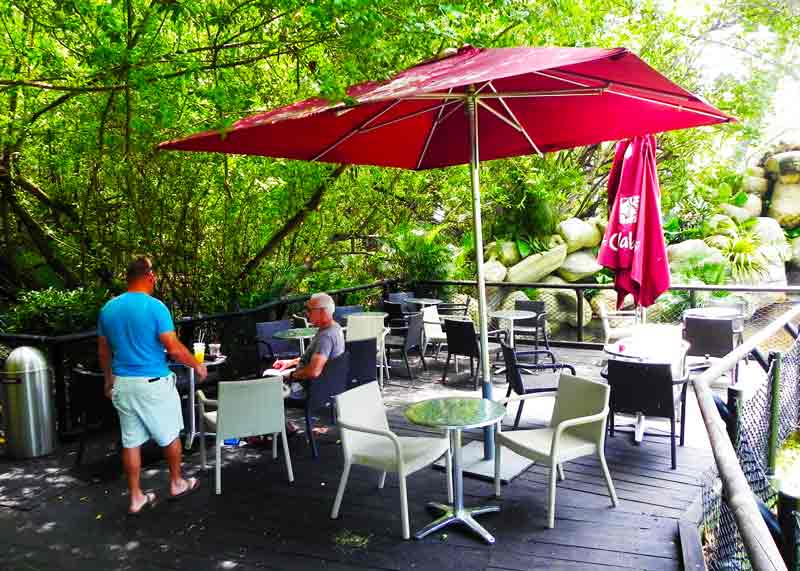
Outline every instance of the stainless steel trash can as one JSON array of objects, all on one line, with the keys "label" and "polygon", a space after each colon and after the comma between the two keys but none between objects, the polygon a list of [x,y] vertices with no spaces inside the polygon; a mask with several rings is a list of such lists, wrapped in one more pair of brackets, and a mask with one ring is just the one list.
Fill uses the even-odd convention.
[{"label": "stainless steel trash can", "polygon": [[32,458],[51,453],[55,447],[55,425],[51,393],[51,372],[45,357],[40,350],[30,347],[19,347],[10,354],[6,361],[4,370],[0,376],[0,398],[2,402],[8,455],[15,458]]}]

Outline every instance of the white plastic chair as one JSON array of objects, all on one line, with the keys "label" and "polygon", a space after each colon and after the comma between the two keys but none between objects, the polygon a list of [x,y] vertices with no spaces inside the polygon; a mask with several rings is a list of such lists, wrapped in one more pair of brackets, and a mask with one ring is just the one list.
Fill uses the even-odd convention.
[{"label": "white plastic chair", "polygon": [[407,500],[406,477],[411,474],[431,464],[443,455],[446,455],[448,502],[453,503],[451,456],[447,437],[408,437],[398,436],[389,429],[386,413],[377,384],[371,382],[339,394],[336,398],[338,425],[340,429],[344,459],[344,467],[331,514],[332,519],[337,519],[352,464],[367,466],[381,471],[378,487],[383,489],[387,471],[396,472],[399,478],[402,530],[404,540],[410,538],[410,527]]},{"label": "white plastic chair", "polygon": [[438,354],[442,345],[447,343],[447,338],[442,326],[437,307],[436,305],[430,305],[422,309],[424,326],[424,341],[425,345],[423,352],[427,349],[428,344],[433,344],[435,348],[434,358],[438,360]]},{"label": "white plastic chair", "polygon": [[385,338],[390,329],[384,326],[384,318],[379,315],[356,315],[354,316],[348,316],[345,338],[347,342],[368,339],[376,339],[376,349],[378,353],[379,371],[379,383],[382,388],[384,384],[384,369],[386,372],[386,376],[388,379],[388,364],[386,360],[385,345]]},{"label": "white plastic chair", "polygon": [[634,335],[638,327],[644,323],[644,309],[624,310],[608,310],[605,304],[601,302],[598,306],[599,315],[601,319],[606,344]]},{"label": "white plastic chair", "polygon": [[[277,459],[277,434],[281,435],[289,483],[294,481],[293,473],[285,428],[283,385],[281,379],[266,378],[254,380],[218,383],[218,400],[208,399],[201,390],[196,391],[200,408],[201,458],[202,467],[206,470],[206,449],[205,436],[207,428],[216,434],[215,449],[215,489],[217,495],[221,494],[221,449],[225,439],[271,434],[273,438],[272,454],[273,459]],[[205,410],[207,406],[217,407],[216,411]]]},{"label": "white plastic chair", "polygon": [[[563,463],[586,455],[597,454],[613,505],[617,507],[618,501],[604,453],[604,445],[609,407],[610,387],[606,384],[570,375],[561,374],[551,420],[548,428],[502,432],[502,422],[498,427],[496,434],[495,469],[495,495],[500,498],[501,492],[500,475],[502,448],[506,447],[527,458],[550,465],[548,508],[548,528],[554,528],[555,510],[556,476],[564,480]],[[503,403],[552,395],[552,393],[537,393],[499,401]]]}]

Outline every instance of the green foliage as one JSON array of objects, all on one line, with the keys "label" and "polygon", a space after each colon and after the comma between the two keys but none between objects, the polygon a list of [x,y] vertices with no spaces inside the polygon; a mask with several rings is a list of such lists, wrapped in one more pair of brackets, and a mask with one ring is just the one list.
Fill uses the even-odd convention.
[{"label": "green foliage", "polygon": [[394,233],[386,238],[386,247],[382,253],[384,275],[395,277],[404,282],[413,282],[431,280],[446,280],[451,276],[453,269],[453,249],[438,236],[443,227],[420,227],[402,226]]},{"label": "green foliage", "polygon": [[[160,269],[159,295],[185,313],[226,309],[235,299],[248,306],[295,289],[349,284],[382,274],[371,260],[374,248],[359,237],[393,235],[399,226],[426,226],[442,211],[447,228],[438,239],[459,243],[471,226],[468,168],[437,169],[416,173],[366,167],[350,169],[336,181],[330,181],[331,166],[257,157],[153,152],[157,143],[206,128],[225,128],[244,115],[317,95],[345,101],[345,86],[364,80],[379,80],[442,51],[468,43],[490,47],[529,45],[629,47],[654,67],[738,118],[739,123],[659,135],[659,172],[670,240],[702,236],[702,220],[736,195],[737,182],[716,169],[720,147],[756,145],[772,91],[800,25],[767,2],[711,3],[690,18],[666,3],[599,0],[533,3],[526,0],[466,0],[456,3],[343,0],[226,3],[215,0],[106,2],[43,0],[35,3],[13,0],[0,10],[0,156],[5,157],[0,192],[11,207],[1,220],[0,248],[11,267],[1,266],[0,295],[12,300],[28,289],[95,287],[113,290],[132,255],[150,253]],[[575,150],[483,163],[481,174],[487,237],[515,241],[519,250],[535,254],[560,219],[577,214],[590,215],[605,207],[605,179],[614,147],[607,143]],[[744,58],[741,76],[706,79],[696,61],[701,49],[728,31],[733,37],[724,39]],[[468,247],[452,253],[458,277],[474,277],[474,256]],[[318,208],[302,209],[319,188],[323,190]],[[284,237],[262,253],[277,234]]]},{"label": "green foliage", "polygon": [[720,285],[725,283],[727,275],[729,271],[729,266],[724,263],[703,262],[689,265],[684,274],[687,279],[697,279],[708,285]]},{"label": "green foliage", "polygon": [[86,288],[80,288],[72,290],[59,290],[52,287],[45,290],[23,292],[19,297],[19,302],[0,318],[6,332],[48,335],[59,335],[92,329],[96,324],[100,308],[109,298],[109,293],[104,290],[94,290]]}]

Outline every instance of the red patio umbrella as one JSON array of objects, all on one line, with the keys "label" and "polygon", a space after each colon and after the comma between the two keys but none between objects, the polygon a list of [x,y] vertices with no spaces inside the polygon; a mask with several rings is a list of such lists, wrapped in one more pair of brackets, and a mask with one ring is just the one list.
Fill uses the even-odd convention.
[{"label": "red patio umbrella", "polygon": [[[476,48],[467,45],[449,57],[421,63],[383,82],[367,82],[348,88],[348,102],[332,102],[316,97],[241,119],[228,129],[202,133],[160,144],[161,149],[250,154],[304,160],[397,167],[418,170],[470,163],[471,171],[480,321],[481,355],[484,397],[491,398],[479,188],[479,161],[558,150],[651,133],[726,122],[733,119],[666,78],[625,48]],[[491,441],[486,442],[487,458],[491,453]]]},{"label": "red patio umbrella", "polygon": [[661,221],[660,190],[656,169],[656,144],[654,135],[645,135],[618,142],[608,181],[609,221],[598,256],[598,263],[615,271],[615,288],[618,294],[617,307],[621,308],[626,295],[631,294],[637,306],[647,307],[653,304],[659,295],[668,289],[670,284],[670,275]]}]

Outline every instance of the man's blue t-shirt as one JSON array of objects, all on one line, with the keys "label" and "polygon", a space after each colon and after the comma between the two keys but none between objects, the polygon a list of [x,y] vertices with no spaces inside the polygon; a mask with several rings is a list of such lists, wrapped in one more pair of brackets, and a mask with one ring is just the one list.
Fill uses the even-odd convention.
[{"label": "man's blue t-shirt", "polygon": [[106,337],[112,350],[112,373],[117,376],[159,377],[169,374],[164,347],[159,339],[159,335],[166,332],[174,331],[174,324],[168,309],[162,302],[144,293],[134,292],[127,292],[109,301],[103,307],[98,318],[97,335]]}]

